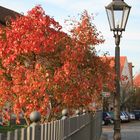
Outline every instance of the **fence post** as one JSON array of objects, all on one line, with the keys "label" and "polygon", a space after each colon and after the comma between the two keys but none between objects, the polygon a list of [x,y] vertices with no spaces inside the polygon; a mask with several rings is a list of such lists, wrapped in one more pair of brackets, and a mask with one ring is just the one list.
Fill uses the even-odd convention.
[{"label": "fence post", "polygon": [[82,112],[83,115],[85,115],[87,111],[85,110],[87,109],[83,109]]},{"label": "fence post", "polygon": [[80,115],[80,111],[78,109],[75,111],[75,115],[78,116]]},{"label": "fence post", "polygon": [[39,112],[35,111],[30,114],[30,119],[32,123],[30,126],[31,128],[32,126],[32,139],[30,140],[40,140],[41,138],[41,125],[39,123],[40,119],[41,121],[41,116]]},{"label": "fence post", "polygon": [[68,110],[67,109],[63,109],[62,112],[62,118],[61,119],[63,120],[67,118],[68,116]]}]

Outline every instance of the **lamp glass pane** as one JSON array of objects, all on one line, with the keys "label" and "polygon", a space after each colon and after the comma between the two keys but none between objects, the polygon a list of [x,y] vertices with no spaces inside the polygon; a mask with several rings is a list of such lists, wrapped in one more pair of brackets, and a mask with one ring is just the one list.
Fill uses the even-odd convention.
[{"label": "lamp glass pane", "polygon": [[123,18],[122,25],[122,29],[126,29],[125,28],[127,21],[129,13],[129,8],[125,7],[127,8],[124,8]]},{"label": "lamp glass pane", "polygon": [[115,29],[122,29],[122,23],[123,11],[121,10],[114,10],[114,14],[115,24]]},{"label": "lamp glass pane", "polygon": [[110,9],[106,9],[109,23],[111,31],[112,29],[113,31],[115,26],[114,25],[114,21],[113,16],[114,18],[113,13],[114,12]]}]

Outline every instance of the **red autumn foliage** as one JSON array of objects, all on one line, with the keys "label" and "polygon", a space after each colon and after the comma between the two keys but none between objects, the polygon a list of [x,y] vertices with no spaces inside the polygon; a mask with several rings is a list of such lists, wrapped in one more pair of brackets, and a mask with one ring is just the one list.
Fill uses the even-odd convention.
[{"label": "red autumn foliage", "polygon": [[18,116],[22,112],[27,121],[30,113],[34,110],[39,111],[44,118],[48,112],[51,117],[55,117],[64,108],[71,110],[81,107],[88,109],[89,104],[96,101],[99,98],[104,86],[107,85],[109,90],[112,91],[114,87],[114,71],[109,65],[111,61],[104,61],[96,54],[95,45],[97,45],[104,42],[104,41],[97,31],[97,29],[92,25],[90,16],[88,15],[86,11],[82,14],[81,19],[77,25],[71,30],[71,36],[61,31],[61,27],[58,22],[46,15],[41,6],[37,6],[30,11],[29,11],[27,16],[16,17],[18,18],[16,20],[12,20],[9,26],[0,28],[0,97],[1,95],[0,106],[2,110],[8,103],[8,107],[12,110],[9,112],[13,112]]}]

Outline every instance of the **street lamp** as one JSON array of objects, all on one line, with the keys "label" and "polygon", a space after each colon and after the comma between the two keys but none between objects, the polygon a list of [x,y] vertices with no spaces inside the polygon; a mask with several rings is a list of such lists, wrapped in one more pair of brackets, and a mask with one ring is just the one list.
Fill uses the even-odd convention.
[{"label": "street lamp", "polygon": [[113,33],[115,38],[115,46],[116,44],[115,51],[115,71],[116,75],[115,82],[115,86],[116,90],[114,94],[114,140],[119,140],[121,139],[120,126],[120,47],[119,47],[121,35],[122,35],[122,31],[125,31],[126,24],[127,22],[131,7],[124,2],[124,0],[113,0],[110,4],[105,7],[109,23],[110,29]]}]

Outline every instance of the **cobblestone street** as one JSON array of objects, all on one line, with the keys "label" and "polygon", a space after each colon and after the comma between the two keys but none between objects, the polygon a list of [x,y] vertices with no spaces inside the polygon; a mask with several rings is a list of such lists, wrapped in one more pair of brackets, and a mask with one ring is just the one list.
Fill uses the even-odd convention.
[{"label": "cobblestone street", "polygon": [[[133,122],[134,121],[127,123],[122,123],[121,126],[121,140],[140,140],[140,121],[135,121]],[[107,126],[103,126],[103,134],[107,134],[108,138],[108,140],[113,140],[113,125],[109,125]]]}]

